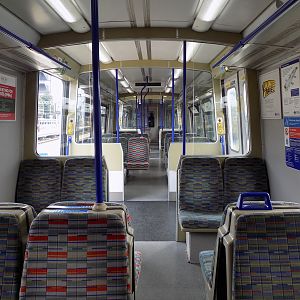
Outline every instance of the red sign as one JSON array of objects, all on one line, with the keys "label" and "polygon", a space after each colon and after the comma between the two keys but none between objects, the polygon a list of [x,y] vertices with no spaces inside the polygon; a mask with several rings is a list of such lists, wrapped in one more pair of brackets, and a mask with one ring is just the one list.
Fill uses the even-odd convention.
[{"label": "red sign", "polygon": [[8,76],[0,73],[0,121],[12,121],[16,120],[16,81],[15,77]]}]

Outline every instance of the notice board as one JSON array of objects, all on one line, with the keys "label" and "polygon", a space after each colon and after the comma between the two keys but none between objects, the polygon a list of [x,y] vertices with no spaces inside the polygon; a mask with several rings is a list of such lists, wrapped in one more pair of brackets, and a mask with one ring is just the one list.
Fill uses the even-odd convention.
[{"label": "notice board", "polygon": [[265,74],[260,75],[259,79],[260,95],[261,111],[261,115],[262,119],[281,119],[282,117],[281,101],[280,80],[279,69],[277,69],[272,71]]},{"label": "notice board", "polygon": [[285,117],[284,120],[284,128],[285,144],[285,148],[286,164],[287,166],[295,169],[300,170],[300,117]]},{"label": "notice board", "polygon": [[0,121],[15,121],[16,119],[16,89],[17,79],[16,77],[0,73]]}]

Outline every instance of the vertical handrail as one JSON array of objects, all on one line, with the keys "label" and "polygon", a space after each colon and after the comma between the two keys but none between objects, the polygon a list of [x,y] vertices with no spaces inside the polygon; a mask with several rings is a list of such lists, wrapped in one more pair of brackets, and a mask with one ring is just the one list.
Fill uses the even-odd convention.
[{"label": "vertical handrail", "polygon": [[116,131],[117,143],[119,143],[119,126],[120,128],[119,123],[119,94],[118,77],[118,69],[114,70],[116,71],[116,77],[115,81],[116,87]]},{"label": "vertical handrail", "polygon": [[183,105],[182,120],[183,142],[183,155],[187,154],[186,153],[186,41],[184,41],[183,44]]},{"label": "vertical handrail", "polygon": [[138,98],[137,94],[135,100],[136,106],[135,106],[136,120],[136,130],[138,130]]},{"label": "vertical handrail", "polygon": [[175,89],[174,82],[175,84],[174,72],[174,68],[172,68],[172,143],[174,143],[174,137],[175,133],[174,135],[175,125]]},{"label": "vertical handrail", "polygon": [[96,190],[96,204],[93,209],[101,209],[101,207],[105,209],[106,205],[103,205],[104,200],[103,197],[102,174],[102,142],[101,119],[101,105],[100,88],[100,84],[99,49],[99,33],[98,10],[98,0],[91,0],[91,6],[92,24],[91,28],[92,32],[92,61],[93,83],[93,95],[94,117],[94,137],[95,159]]}]

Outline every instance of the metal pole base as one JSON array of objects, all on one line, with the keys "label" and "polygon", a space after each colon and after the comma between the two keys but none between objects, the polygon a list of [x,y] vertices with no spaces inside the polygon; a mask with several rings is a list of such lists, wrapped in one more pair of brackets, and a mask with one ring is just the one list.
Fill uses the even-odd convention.
[{"label": "metal pole base", "polygon": [[107,209],[107,205],[104,203],[95,203],[92,208],[93,211],[106,211]]}]

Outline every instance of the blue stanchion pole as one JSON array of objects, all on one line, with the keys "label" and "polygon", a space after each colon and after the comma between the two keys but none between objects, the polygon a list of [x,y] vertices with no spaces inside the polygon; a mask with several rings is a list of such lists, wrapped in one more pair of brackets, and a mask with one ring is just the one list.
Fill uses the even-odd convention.
[{"label": "blue stanchion pole", "polygon": [[186,153],[186,41],[184,41],[183,44],[183,101],[182,120],[183,142],[183,155],[187,154]]},{"label": "blue stanchion pole", "polygon": [[174,68],[172,68],[172,144],[174,141],[174,136],[175,134],[174,135],[175,125],[175,88],[174,84],[175,85]]},{"label": "blue stanchion pole", "polygon": [[116,69],[116,77],[115,81],[116,87],[116,131],[117,139],[117,143],[119,143],[119,94],[118,77],[118,69]]},{"label": "blue stanchion pole", "polygon": [[135,106],[136,120],[136,130],[138,130],[138,98],[136,95],[135,103],[136,105]]},{"label": "blue stanchion pole", "polygon": [[163,95],[160,102],[160,128],[163,129]]},{"label": "blue stanchion pole", "polygon": [[99,33],[98,10],[98,0],[91,0],[92,29],[92,62],[93,84],[93,94],[94,116],[94,137],[95,159],[95,164],[96,186],[96,203],[103,203],[104,201],[103,197],[102,174],[102,142],[101,119],[101,105],[100,88],[99,81],[100,83],[99,56]]}]

